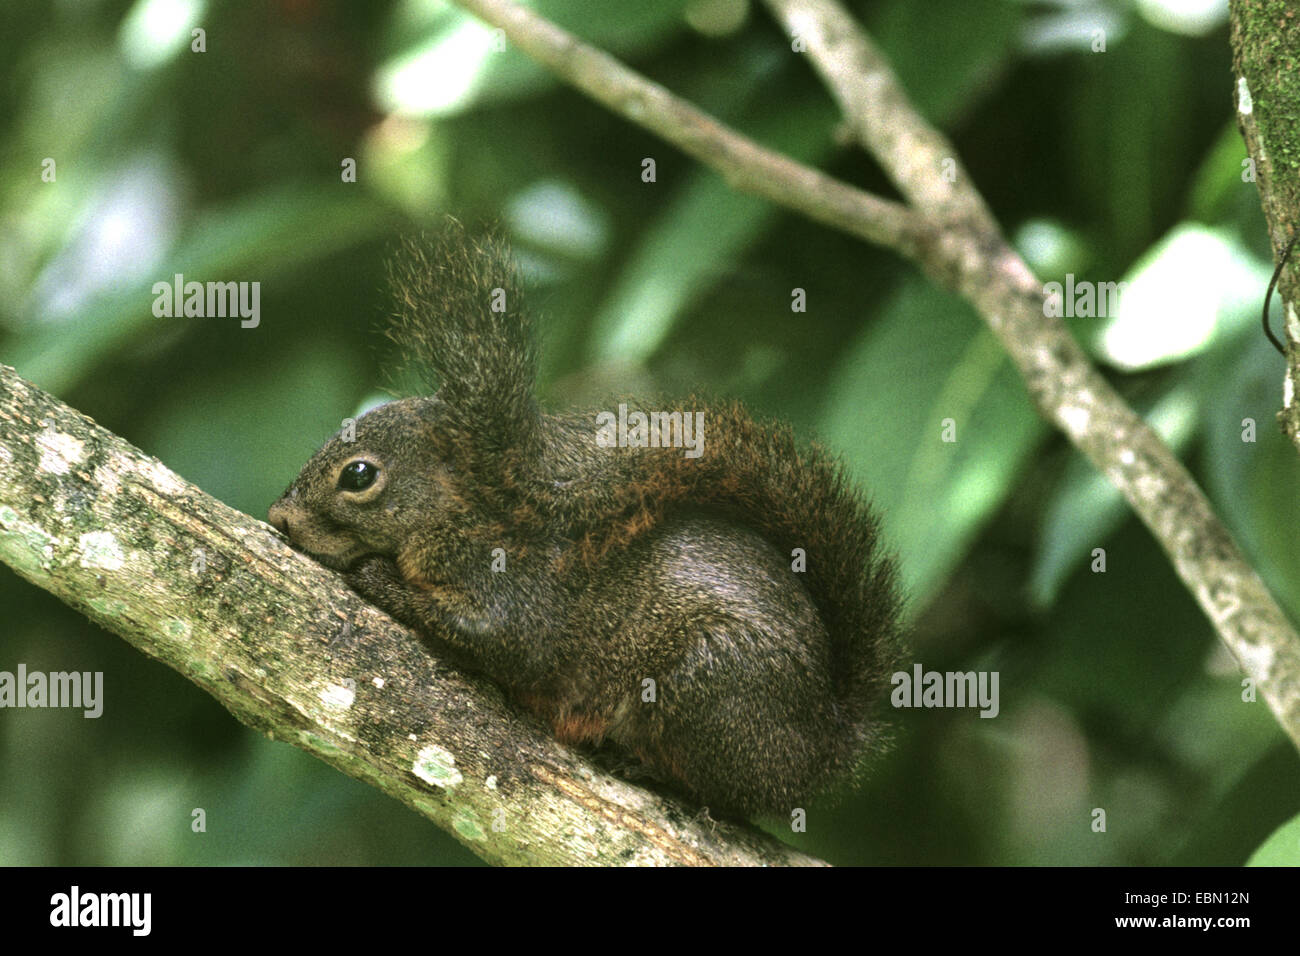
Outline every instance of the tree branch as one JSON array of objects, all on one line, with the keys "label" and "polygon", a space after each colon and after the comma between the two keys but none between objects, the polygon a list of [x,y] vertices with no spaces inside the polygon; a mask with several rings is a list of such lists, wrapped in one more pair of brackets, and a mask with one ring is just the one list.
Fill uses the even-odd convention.
[{"label": "tree branch", "polygon": [[420,646],[418,638],[350,591],[339,576],[291,550],[272,529],[208,496],[147,455],[0,365],[0,561],[191,680],[250,727],[292,744],[405,803],[448,831],[483,859],[497,863],[713,865],[805,865],[819,862],[750,828],[712,820],[599,771],[507,707],[495,687],[449,670]]},{"label": "tree branch", "polygon": [[[1164,443],[1106,382],[1058,319],[1045,315],[1045,288],[1006,240],[947,140],[918,115],[883,57],[843,8],[831,0],[764,0],[777,18],[804,45],[859,138],[912,203],[906,220],[891,204],[885,225],[872,230],[864,222],[881,211],[875,198],[849,190],[814,171],[792,172],[793,160],[775,164],[758,144],[738,145],[735,134],[654,84],[510,0],[453,0],[500,30],[515,44],[579,89],[631,120],[678,145],[723,174],[736,186],[895,250],[917,262],[937,283],[964,296],[984,319],[1018,367],[1034,404],[1116,485],[1151,531],[1231,652],[1254,680],[1285,731],[1300,746],[1300,639],[1191,476]],[[836,205],[836,218],[811,213],[825,208],[829,198],[862,205],[857,215]],[[781,187],[775,190],[763,178],[776,168],[782,171]],[[736,167],[757,154],[765,157],[747,173]],[[724,140],[699,134],[722,129]],[[945,179],[945,166],[957,175]]]},{"label": "tree branch", "polygon": [[[1240,130],[1252,160],[1274,255],[1279,257],[1300,226],[1300,12],[1287,0],[1232,0],[1230,7],[1230,29],[1233,57],[1235,110]],[[1300,250],[1295,250],[1278,284],[1289,347],[1279,424],[1300,451],[1300,263]]]},{"label": "tree branch", "polygon": [[732,187],[795,209],[814,220],[888,247],[907,252],[916,249],[921,221],[904,206],[850,186],[758,144],[628,68],[604,52],[583,43],[550,22],[524,8],[495,0],[452,0],[489,23],[502,28],[511,41],[544,66],[620,116],[647,129],[719,172]]}]

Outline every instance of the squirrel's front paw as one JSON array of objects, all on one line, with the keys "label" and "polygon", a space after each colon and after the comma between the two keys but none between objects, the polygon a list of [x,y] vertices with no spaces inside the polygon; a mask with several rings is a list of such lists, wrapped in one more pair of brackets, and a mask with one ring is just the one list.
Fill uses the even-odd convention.
[{"label": "squirrel's front paw", "polygon": [[391,558],[375,555],[363,559],[344,573],[344,579],[356,593],[400,622],[418,631],[426,632],[431,629],[430,610],[422,595],[413,590],[401,574],[395,562]]},{"label": "squirrel's front paw", "polygon": [[353,590],[368,601],[387,610],[397,603],[406,590],[406,586],[394,561],[389,558],[373,554],[363,559],[343,573],[344,579]]}]

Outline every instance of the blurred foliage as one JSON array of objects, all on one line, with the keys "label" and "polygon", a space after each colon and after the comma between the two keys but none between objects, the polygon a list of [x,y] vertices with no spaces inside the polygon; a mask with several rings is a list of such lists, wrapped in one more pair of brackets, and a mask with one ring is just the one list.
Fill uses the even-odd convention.
[{"label": "blurred foliage", "polygon": [[[457,218],[504,223],[528,272],[544,330],[543,392],[555,404],[645,388],[735,395],[830,445],[881,507],[908,586],[914,658],[930,670],[998,670],[1002,712],[991,721],[970,710],[899,710],[891,749],[850,793],[811,808],[807,835],[784,837],[836,863],[1243,863],[1277,830],[1255,861],[1294,860],[1300,762],[1262,704],[1241,701],[1240,675],[1154,542],[1108,484],[1034,414],[1018,378],[974,313],[895,257],[731,191],[716,175],[553,80],[474,21],[434,0],[352,4],[337,0],[114,0],[46,5],[7,1],[0,51],[0,358],[232,505],[260,516],[319,442],[384,387],[393,359],[374,329],[386,310],[383,261],[397,235]],[[1197,20],[1171,1],[880,0],[851,3],[887,52],[919,109],[948,132],[1003,225],[1046,280],[1128,281],[1141,307],[1071,325],[1120,389],[1178,448],[1290,614],[1299,612],[1297,457],[1273,425],[1283,368],[1252,322],[1271,262],[1255,187],[1241,180],[1244,149],[1234,129],[1224,2]],[[474,857],[412,812],[290,747],[259,739],[186,681],[2,570],[0,669],[104,671],[106,712],[96,721],[70,711],[0,711],[0,863],[471,863]],[[891,193],[879,169],[839,140],[833,103],[761,7],[743,0],[539,1],[534,6],[750,135],[865,188]],[[262,282],[261,321],[155,318],[151,286],[174,276]],[[640,182],[642,158],[657,159],[657,183]],[[207,833],[190,832],[192,808],[207,810]],[[205,30],[206,53],[189,52],[192,26]],[[340,163],[356,158],[358,182],[341,182]],[[808,311],[791,312],[794,288],[807,290]],[[1106,573],[1089,571],[1094,548],[1107,553]],[[957,443],[939,440],[943,420],[955,422]],[[1106,810],[1107,832],[1090,830],[1096,807]],[[57,181],[41,181],[46,158],[56,161]]]}]

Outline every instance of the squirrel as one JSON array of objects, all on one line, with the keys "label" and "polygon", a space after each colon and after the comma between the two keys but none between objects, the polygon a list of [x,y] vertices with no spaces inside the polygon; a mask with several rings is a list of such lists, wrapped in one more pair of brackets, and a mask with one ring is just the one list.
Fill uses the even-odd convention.
[{"label": "squirrel", "polygon": [[[487,676],[566,745],[611,746],[716,814],[742,817],[787,813],[856,771],[866,753],[881,751],[887,738],[876,712],[900,649],[901,605],[895,560],[880,545],[879,521],[834,458],[817,446],[800,448],[789,425],[758,423],[740,404],[689,397],[664,418],[625,413],[632,430],[615,442],[612,412],[546,414],[534,396],[538,354],[516,264],[498,232],[472,237],[452,219],[433,239],[408,240],[389,272],[397,306],[387,334],[426,376],[431,397],[404,398],[372,409],[322,446],[269,511],[268,520],[300,551],[341,573],[354,591],[422,635],[452,664]],[[695,449],[674,446],[678,423],[695,426]]]}]

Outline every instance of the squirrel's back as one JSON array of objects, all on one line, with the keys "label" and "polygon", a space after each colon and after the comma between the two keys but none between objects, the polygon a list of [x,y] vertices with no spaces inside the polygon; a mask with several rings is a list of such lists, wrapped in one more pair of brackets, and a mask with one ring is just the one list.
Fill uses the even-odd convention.
[{"label": "squirrel's back", "polygon": [[[757,732],[769,739],[750,742],[755,761],[785,761],[786,773],[756,765],[748,775],[710,754],[718,780],[743,779],[753,794],[741,810],[789,808],[782,786],[794,779],[805,797],[856,768],[861,758],[884,742],[881,706],[900,651],[900,603],[894,563],[881,547],[879,521],[837,463],[817,446],[799,447],[788,425],[755,421],[739,403],[690,399],[670,408],[703,424],[698,456],[688,457],[679,446],[592,448],[587,454],[569,453],[567,474],[556,476],[558,513],[573,545],[570,559],[591,570],[624,562],[623,555],[645,552],[647,564],[670,577],[663,587],[703,585],[729,628],[698,628],[698,645],[681,666],[706,669],[719,657],[734,657],[736,670],[749,668],[742,706],[728,717],[729,726],[750,720],[750,728],[725,731],[720,743]],[[591,434],[595,413],[558,418],[558,429]],[[707,706],[724,708],[722,689]]]}]

